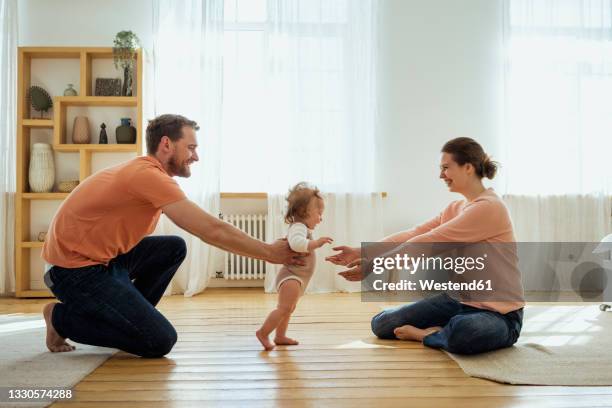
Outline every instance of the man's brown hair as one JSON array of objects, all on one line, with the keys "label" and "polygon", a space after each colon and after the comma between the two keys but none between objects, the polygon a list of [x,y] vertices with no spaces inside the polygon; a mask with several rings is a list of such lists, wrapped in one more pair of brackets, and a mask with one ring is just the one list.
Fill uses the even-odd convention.
[{"label": "man's brown hair", "polygon": [[167,136],[170,140],[175,141],[180,139],[183,137],[182,128],[187,125],[197,131],[199,127],[196,122],[180,115],[174,114],[163,114],[149,121],[146,131],[147,153],[152,155],[156,153],[162,137]]}]

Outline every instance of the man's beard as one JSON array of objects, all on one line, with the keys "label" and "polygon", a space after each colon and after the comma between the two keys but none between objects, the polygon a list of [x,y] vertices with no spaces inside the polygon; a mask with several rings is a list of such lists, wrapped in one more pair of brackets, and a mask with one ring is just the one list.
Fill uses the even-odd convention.
[{"label": "man's beard", "polygon": [[168,165],[173,175],[176,175],[180,177],[190,177],[191,174],[189,166],[185,163],[179,164],[175,157],[171,157],[169,160]]}]

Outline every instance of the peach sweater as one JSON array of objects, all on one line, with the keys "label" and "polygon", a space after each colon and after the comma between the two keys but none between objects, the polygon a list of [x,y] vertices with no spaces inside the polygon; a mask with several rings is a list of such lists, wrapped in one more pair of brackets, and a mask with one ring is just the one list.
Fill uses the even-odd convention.
[{"label": "peach sweater", "polygon": [[[512,223],[506,206],[493,189],[489,188],[472,201],[458,200],[451,203],[436,217],[410,230],[392,236],[394,242],[425,243],[448,242],[462,242],[511,243],[515,241]],[[503,279],[513,293],[512,301],[482,302],[463,302],[474,307],[496,311],[503,314],[519,309],[524,306],[522,282],[517,258],[513,255],[512,259],[505,259],[506,263],[504,273],[508,275]]]}]

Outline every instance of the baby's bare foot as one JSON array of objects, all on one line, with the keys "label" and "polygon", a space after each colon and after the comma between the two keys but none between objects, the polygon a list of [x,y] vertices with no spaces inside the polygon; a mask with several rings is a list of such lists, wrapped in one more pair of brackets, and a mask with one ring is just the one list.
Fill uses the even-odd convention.
[{"label": "baby's bare foot", "polygon": [[425,329],[420,329],[416,327],[409,325],[405,325],[394,329],[394,333],[397,338],[401,340],[418,341],[422,341],[424,337],[428,335],[438,331],[442,329],[441,327],[433,327]]},{"label": "baby's bare foot", "polygon": [[285,336],[276,336],[273,342],[277,345],[297,345],[300,343],[296,340]]},{"label": "baby's bare foot", "polygon": [[259,331],[256,331],[256,336],[266,351],[270,351],[274,349],[274,344],[270,342],[269,337],[261,332],[261,330],[257,330]]},{"label": "baby's bare foot", "polygon": [[65,338],[61,337],[54,328],[51,321],[52,311],[56,304],[54,303],[46,304],[43,310],[43,314],[46,324],[47,331],[46,336],[46,344],[48,348],[51,352],[66,352],[73,351],[75,347],[67,343]]}]

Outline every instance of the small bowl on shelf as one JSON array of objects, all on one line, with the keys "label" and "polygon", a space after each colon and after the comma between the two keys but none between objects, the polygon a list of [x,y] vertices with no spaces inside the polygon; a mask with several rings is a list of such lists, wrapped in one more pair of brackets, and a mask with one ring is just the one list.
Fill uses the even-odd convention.
[{"label": "small bowl on shelf", "polygon": [[72,192],[78,185],[79,184],[79,180],[67,180],[69,181],[65,181],[59,182],[58,186],[58,190],[59,192],[68,193]]}]

